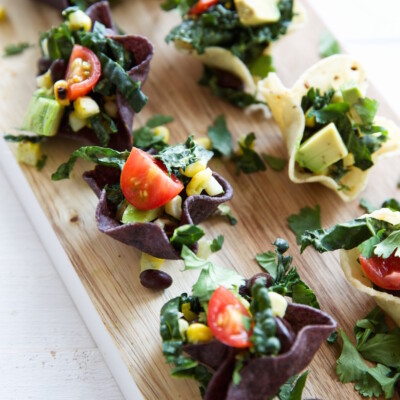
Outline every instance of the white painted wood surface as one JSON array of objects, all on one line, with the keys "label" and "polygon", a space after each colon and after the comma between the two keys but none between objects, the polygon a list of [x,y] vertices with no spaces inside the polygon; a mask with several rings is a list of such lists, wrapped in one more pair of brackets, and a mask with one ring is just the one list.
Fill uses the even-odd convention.
[{"label": "white painted wood surface", "polygon": [[[65,289],[4,175],[0,169],[0,363],[0,400],[50,399],[121,400],[122,396],[117,386]],[[321,14],[328,25],[339,39],[346,45],[346,49],[359,58],[368,69],[370,78],[390,102],[394,110],[400,112],[399,82],[398,75],[400,68],[400,5],[398,0],[335,0],[309,0]]]}]

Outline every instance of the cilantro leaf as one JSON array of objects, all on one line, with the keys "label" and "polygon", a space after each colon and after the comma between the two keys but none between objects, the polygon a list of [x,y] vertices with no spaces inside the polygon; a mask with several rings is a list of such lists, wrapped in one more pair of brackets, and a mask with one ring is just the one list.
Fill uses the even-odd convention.
[{"label": "cilantro leaf", "polygon": [[342,329],[340,329],[340,334],[342,338],[343,342],[343,346],[341,355],[337,361],[337,366],[336,371],[339,376],[340,381],[344,383],[353,382],[359,381],[363,379],[365,372],[367,372],[368,368],[363,361],[357,350],[348,337]]},{"label": "cilantro leaf", "polygon": [[271,72],[277,71],[276,70],[273,64],[273,59],[271,55],[267,55],[263,54],[257,58],[250,63],[249,68],[251,75],[261,78],[261,79],[267,77],[267,75]]},{"label": "cilantro leaf", "polygon": [[188,225],[183,225],[175,229],[171,238],[170,239],[170,243],[175,247],[181,248],[183,245],[190,246],[197,242],[203,237],[205,233],[202,229],[195,225],[186,224]]},{"label": "cilantro leaf", "polygon": [[155,128],[162,125],[165,125],[174,121],[174,118],[171,116],[167,116],[159,114],[157,114],[152,117],[146,122],[146,126],[150,128]]},{"label": "cilantro leaf", "polygon": [[260,267],[270,274],[274,280],[277,276],[277,270],[278,266],[276,260],[276,255],[275,253],[271,251],[267,251],[267,252],[256,255],[256,259]]},{"label": "cilantro leaf", "polygon": [[166,168],[169,174],[173,173],[177,177],[181,176],[180,169],[185,170],[187,166],[200,160],[207,162],[213,157],[213,153],[196,144],[192,136],[189,136],[185,143],[167,147],[154,156],[154,158],[160,160]]},{"label": "cilantro leaf", "polygon": [[263,158],[267,164],[272,170],[277,171],[281,171],[285,168],[286,162],[286,160],[281,158],[276,157],[271,155],[265,154],[263,154]]},{"label": "cilantro leaf", "polygon": [[308,371],[304,371],[300,376],[296,375],[289,379],[287,383],[282,386],[279,391],[278,396],[280,400],[302,400],[302,395],[306,382],[308,375]]},{"label": "cilantro leaf", "polygon": [[[375,307],[364,319],[358,321],[354,330],[356,337],[357,349],[351,342],[345,333],[341,330],[341,334],[343,341],[343,347],[341,355],[337,362],[337,372],[342,382],[354,382],[356,391],[357,389],[365,397],[379,396],[384,392],[386,398],[392,398],[396,385],[400,377],[399,365],[400,361],[400,329],[396,328],[390,332],[385,320],[384,314],[379,307]],[[368,367],[361,358],[359,351],[366,360],[378,362],[376,367]]]},{"label": "cilantro leaf", "polygon": [[112,149],[96,146],[85,146],[74,151],[71,155],[68,161],[60,165],[55,173],[53,173],[51,179],[55,181],[64,179],[68,179],[78,158],[93,162],[97,164],[122,169],[131,152],[126,150],[121,152]]},{"label": "cilantro leaf", "polygon": [[23,43],[15,44],[11,44],[6,46],[3,51],[3,58],[16,55],[20,54],[27,49],[34,47],[34,45],[26,42],[21,42]]},{"label": "cilantro leaf", "polygon": [[393,211],[400,211],[400,202],[397,200],[393,198],[392,198],[385,200],[382,205],[382,208],[389,208]]},{"label": "cilantro leaf", "polygon": [[302,235],[307,231],[319,229],[321,228],[320,206],[316,205],[315,209],[307,206],[301,209],[299,214],[295,214],[288,217],[287,221],[291,230],[295,233],[297,242],[299,244],[301,243]]},{"label": "cilantro leaf", "polygon": [[210,248],[212,252],[216,252],[222,249],[222,248],[224,241],[224,237],[223,235],[219,235],[217,238],[213,239],[212,244],[211,242]]},{"label": "cilantro leaf", "polygon": [[324,58],[328,57],[332,55],[341,53],[340,45],[339,44],[336,39],[332,36],[332,34],[326,31],[321,34],[318,48],[320,56]]},{"label": "cilantro leaf", "polygon": [[245,281],[243,277],[238,274],[233,270],[228,269],[216,266],[210,261],[203,260],[196,256],[187,246],[183,246],[182,249],[181,256],[185,264],[185,270],[192,269],[201,269],[200,275],[197,281],[192,288],[192,295],[199,298],[199,302],[204,302],[209,300],[212,294],[219,286],[223,286],[228,289],[237,289],[244,284]]},{"label": "cilantro leaf", "polygon": [[148,120],[145,125],[133,131],[133,141],[135,146],[141,149],[146,151],[152,148],[156,149],[158,152],[169,146],[164,141],[164,137],[161,135],[156,135],[154,128],[164,125],[173,121],[173,117],[157,114]]},{"label": "cilantro leaf", "polygon": [[387,238],[378,244],[376,246],[374,252],[378,257],[386,258],[390,257],[393,252],[396,257],[400,257],[400,230],[396,230],[391,233],[390,234]]},{"label": "cilantro leaf", "polygon": [[365,212],[369,214],[378,209],[378,208],[368,201],[367,199],[363,198],[362,198],[359,206],[365,210]]},{"label": "cilantro leaf", "polygon": [[232,226],[236,225],[238,221],[237,220],[232,214],[229,206],[225,205],[226,204],[222,204],[218,206],[218,211],[222,216],[226,216]]},{"label": "cilantro leaf", "polygon": [[208,135],[212,143],[212,149],[225,156],[230,157],[232,153],[232,136],[227,128],[226,121],[224,115],[219,115],[214,121],[214,125],[208,126]]},{"label": "cilantro leaf", "polygon": [[373,236],[369,239],[359,245],[358,248],[363,256],[367,258],[369,258],[373,256],[375,247],[381,242],[384,234],[386,230],[382,229],[379,231]]},{"label": "cilantro leaf", "polygon": [[236,174],[239,175],[241,171],[247,174],[260,171],[265,171],[266,167],[262,159],[257,152],[253,150],[254,144],[256,138],[254,133],[249,133],[243,140],[239,140],[239,149],[238,153],[233,156],[232,159],[236,164]]},{"label": "cilantro leaf", "polygon": [[354,108],[361,119],[362,123],[365,125],[371,125],[373,122],[377,111],[379,107],[379,105],[378,101],[372,99],[366,98],[362,98],[357,100],[359,101],[353,105]]}]

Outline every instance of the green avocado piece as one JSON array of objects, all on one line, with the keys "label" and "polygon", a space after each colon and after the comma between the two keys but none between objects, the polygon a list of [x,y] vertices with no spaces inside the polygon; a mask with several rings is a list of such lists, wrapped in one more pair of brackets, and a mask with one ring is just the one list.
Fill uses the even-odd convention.
[{"label": "green avocado piece", "polygon": [[141,222],[149,222],[153,221],[162,215],[162,208],[152,209],[154,210],[140,210],[136,208],[132,205],[128,204],[124,212],[123,213],[121,221],[123,224]]},{"label": "green avocado piece", "polygon": [[357,83],[353,81],[349,81],[341,85],[340,89],[343,97],[343,101],[348,103],[351,105],[357,103],[360,98],[364,98]]},{"label": "green avocado piece", "polygon": [[348,155],[348,151],[334,123],[330,123],[316,133],[302,144],[299,148],[296,155],[296,160],[301,167],[306,168],[315,173],[320,173],[328,167]]},{"label": "green avocado piece", "polygon": [[244,26],[253,26],[265,24],[275,22],[279,20],[281,15],[279,9],[277,0],[234,0],[235,5],[237,10],[240,21]]},{"label": "green avocado piece", "polygon": [[42,136],[52,136],[56,135],[62,119],[64,111],[64,107],[59,104],[56,100],[48,97],[43,97],[35,93],[31,100],[24,118],[22,129],[29,131]]}]

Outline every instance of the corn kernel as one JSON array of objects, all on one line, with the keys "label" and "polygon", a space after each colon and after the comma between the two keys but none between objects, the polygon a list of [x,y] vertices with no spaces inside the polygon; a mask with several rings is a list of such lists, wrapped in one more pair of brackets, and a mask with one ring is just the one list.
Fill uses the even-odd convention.
[{"label": "corn kernel", "polygon": [[164,126],[159,126],[154,129],[154,135],[157,136],[161,136],[163,140],[165,143],[169,143],[170,136],[170,132],[168,128]]},{"label": "corn kernel", "polygon": [[142,252],[140,262],[141,271],[143,271],[149,269],[160,269],[163,263],[164,263],[164,259],[157,258],[150,255],[146,253]]},{"label": "corn kernel", "polygon": [[205,190],[209,196],[216,196],[221,194],[224,193],[223,187],[220,184],[212,175],[205,186]]},{"label": "corn kernel", "polygon": [[90,31],[92,26],[92,21],[90,17],[82,11],[81,10],[77,10],[77,11],[70,13],[68,17],[68,24],[70,29],[72,30],[76,30],[83,29],[86,31]]},{"label": "corn kernel", "polygon": [[197,318],[197,314],[191,311],[190,304],[191,303],[183,303],[182,306],[182,312],[184,317],[187,321],[191,322]]},{"label": "corn kernel", "polygon": [[51,89],[53,86],[53,82],[51,76],[50,70],[47,71],[47,72],[42,75],[41,75],[36,78],[37,86],[40,88]]},{"label": "corn kernel", "polygon": [[70,103],[69,99],[67,97],[68,87],[68,83],[64,80],[60,80],[54,83],[54,90],[55,98],[60,105],[64,106],[68,106]]},{"label": "corn kernel", "polygon": [[167,203],[165,205],[165,212],[169,215],[170,215],[176,219],[179,220],[181,219],[182,211],[182,197],[178,195],[171,200]]},{"label": "corn kernel", "polygon": [[87,123],[87,119],[85,119],[79,118],[76,111],[72,111],[69,115],[69,124],[73,131],[76,132],[77,132],[86,126]]},{"label": "corn kernel", "polygon": [[201,171],[205,170],[207,166],[207,162],[204,160],[200,160],[196,162],[187,166],[185,170],[181,169],[180,170],[181,173],[186,176],[191,178]]},{"label": "corn kernel", "polygon": [[74,108],[76,112],[77,117],[81,118],[82,119],[86,119],[99,113],[100,113],[100,109],[98,105],[95,100],[94,101],[91,97],[85,96],[83,96],[74,101]]},{"label": "corn kernel", "polygon": [[212,143],[210,138],[206,137],[200,137],[196,139],[195,138],[195,143],[203,147],[207,150],[211,150],[212,148]]},{"label": "corn kernel", "polygon": [[16,154],[17,161],[31,166],[36,166],[41,156],[40,147],[40,143],[32,143],[27,141],[23,141],[18,143]]},{"label": "corn kernel", "polygon": [[186,188],[186,192],[188,196],[199,195],[205,188],[208,183],[209,180],[212,176],[212,172],[210,168],[206,168],[205,170],[199,172],[195,175],[193,177],[188,184]]},{"label": "corn kernel", "polygon": [[189,325],[189,324],[186,320],[182,319],[178,319],[180,320],[178,321],[180,334],[182,338],[182,340],[185,340],[186,333],[188,329]]},{"label": "corn kernel", "polygon": [[309,114],[311,110],[314,110],[311,107],[305,114],[305,125],[310,128],[314,127],[316,123],[316,119],[315,116],[310,116]]},{"label": "corn kernel", "polygon": [[200,323],[195,323],[190,325],[186,332],[188,342],[196,344],[196,343],[200,343],[209,342],[213,337],[213,335],[211,331],[208,326],[205,325]]},{"label": "corn kernel", "polygon": [[288,304],[286,299],[281,295],[275,292],[269,292],[269,297],[271,304],[271,309],[274,316],[282,318],[284,317]]},{"label": "corn kernel", "polygon": [[4,6],[0,5],[0,21],[6,20],[5,19],[7,15],[6,14],[6,10]]},{"label": "corn kernel", "polygon": [[107,100],[104,104],[104,108],[106,113],[111,117],[114,118],[116,118],[118,114],[118,108],[116,102],[111,100]]},{"label": "corn kernel", "polygon": [[196,253],[197,257],[198,257],[205,260],[209,258],[211,255],[212,254],[211,247],[210,247],[212,242],[210,240],[202,238],[202,239],[199,240],[198,245],[198,249]]}]

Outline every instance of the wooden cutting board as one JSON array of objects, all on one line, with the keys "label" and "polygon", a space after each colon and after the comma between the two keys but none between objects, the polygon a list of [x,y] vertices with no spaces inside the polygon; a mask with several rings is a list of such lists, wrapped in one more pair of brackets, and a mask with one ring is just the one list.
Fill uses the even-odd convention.
[{"label": "wooden cutting board", "polygon": [[[94,216],[97,199],[81,178],[81,173],[93,166],[80,162],[72,180],[53,183],[50,177],[60,163],[66,160],[77,144],[54,139],[43,148],[49,160],[42,172],[25,166],[18,166],[5,143],[0,140],[2,165],[78,307],[126,397],[152,399],[201,399],[195,382],[172,379],[162,356],[159,332],[159,310],[166,301],[190,289],[199,272],[182,272],[183,265],[181,261],[167,262],[164,269],[174,277],[174,284],[164,292],[153,293],[139,284],[139,252],[107,237],[97,230]],[[346,205],[331,191],[317,184],[295,185],[288,180],[287,171],[279,172],[269,171],[248,175],[235,176],[234,165],[215,160],[211,166],[230,181],[236,192],[230,206],[240,222],[233,228],[221,218],[213,218],[202,225],[211,239],[222,233],[225,237],[224,249],[213,257],[217,264],[233,268],[246,277],[260,271],[253,259],[257,253],[272,249],[271,243],[278,237],[288,238],[294,260],[302,277],[315,291],[322,308],[336,318],[340,326],[350,335],[356,321],[375,306],[371,299],[352,288],[345,279],[339,265],[337,253],[320,255],[308,249],[301,257],[294,236],[287,227],[286,218],[305,206],[321,205],[323,226],[351,219],[361,214],[357,201]],[[144,90],[151,100],[136,120],[135,125],[139,126],[156,113],[175,116],[175,122],[170,126],[172,143],[184,140],[191,133],[203,135],[216,116],[223,112],[235,139],[252,131],[257,135],[256,147],[257,151],[285,157],[286,150],[278,128],[272,120],[266,120],[261,113],[249,114],[213,97],[208,90],[197,85],[202,66],[195,60],[177,53],[172,46],[164,43],[164,36],[179,20],[178,14],[161,12],[157,0],[126,1],[114,9],[115,20],[126,32],[147,35],[155,46],[155,54]],[[20,125],[35,85],[36,62],[39,52],[35,47],[18,56],[0,60],[0,130],[7,133]],[[308,23],[303,29],[282,39],[274,49],[275,65],[285,84],[290,86],[304,70],[318,60],[317,43],[324,26],[307,4]],[[23,41],[36,42],[38,31],[46,30],[59,21],[56,12],[27,0],[3,0],[10,19],[0,27],[0,46]],[[327,399],[360,399],[352,384],[342,385],[334,372],[341,344],[324,344],[309,367],[310,373],[304,397]],[[363,195],[378,205],[387,197],[399,195],[396,184],[400,175],[399,157],[379,163],[373,170],[368,188]],[[379,114],[394,118],[393,114],[379,95],[370,89],[368,94],[381,100]]]}]

